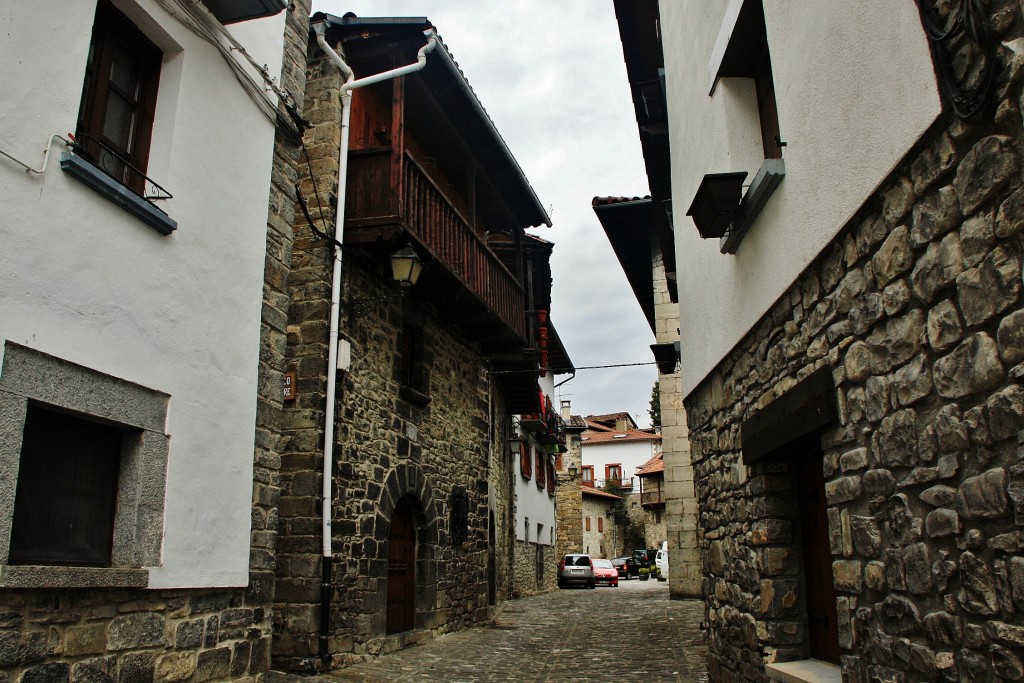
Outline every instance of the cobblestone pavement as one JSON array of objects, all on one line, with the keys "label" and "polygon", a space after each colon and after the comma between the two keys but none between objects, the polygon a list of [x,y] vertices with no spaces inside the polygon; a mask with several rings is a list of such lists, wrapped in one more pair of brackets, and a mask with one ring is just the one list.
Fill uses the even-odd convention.
[{"label": "cobblestone pavement", "polygon": [[491,624],[442,636],[431,642],[322,676],[302,677],[270,674],[269,683],[400,682],[441,681],[448,683],[520,682],[633,681],[652,683],[663,681],[706,682],[705,646],[699,625],[703,618],[703,602],[696,600],[669,600],[666,582],[633,580],[620,582],[620,588],[568,589],[506,602]]}]

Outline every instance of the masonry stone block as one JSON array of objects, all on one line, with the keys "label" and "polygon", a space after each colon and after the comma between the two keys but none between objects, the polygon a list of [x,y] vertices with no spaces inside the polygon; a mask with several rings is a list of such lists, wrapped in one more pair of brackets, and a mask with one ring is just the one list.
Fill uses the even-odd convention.
[{"label": "masonry stone block", "polygon": [[1013,139],[1006,136],[992,135],[979,140],[965,156],[958,169],[953,185],[960,200],[961,207],[965,214],[970,214],[983,203],[996,196],[1017,173],[1019,165],[1018,155],[1013,148]]}]

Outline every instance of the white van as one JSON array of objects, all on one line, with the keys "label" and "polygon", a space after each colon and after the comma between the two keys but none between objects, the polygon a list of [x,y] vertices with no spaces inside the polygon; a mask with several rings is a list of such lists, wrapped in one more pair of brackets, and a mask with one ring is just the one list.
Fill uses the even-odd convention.
[{"label": "white van", "polygon": [[669,560],[667,542],[663,542],[655,557],[655,565],[660,569],[660,577],[663,579],[667,579],[669,574]]}]

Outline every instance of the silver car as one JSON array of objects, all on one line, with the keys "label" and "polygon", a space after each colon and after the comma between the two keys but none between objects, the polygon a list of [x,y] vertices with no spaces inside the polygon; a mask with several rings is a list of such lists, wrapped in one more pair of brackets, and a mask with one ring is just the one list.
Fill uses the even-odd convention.
[{"label": "silver car", "polygon": [[565,588],[571,584],[580,584],[592,590],[595,586],[595,576],[592,564],[591,557],[587,554],[571,553],[563,556],[558,566],[558,588]]}]

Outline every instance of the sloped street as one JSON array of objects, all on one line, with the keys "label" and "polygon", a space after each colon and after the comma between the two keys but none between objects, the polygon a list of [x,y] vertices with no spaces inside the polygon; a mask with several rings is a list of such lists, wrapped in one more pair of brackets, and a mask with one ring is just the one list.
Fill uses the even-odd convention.
[{"label": "sloped street", "polygon": [[621,581],[619,588],[569,589],[506,602],[492,624],[442,636],[432,642],[323,676],[307,678],[271,673],[269,683],[385,682],[440,681],[453,683],[516,682],[629,681],[683,681],[690,683],[708,681],[704,657],[705,647],[699,625],[703,618],[703,603],[697,600],[669,601],[667,582]]}]

